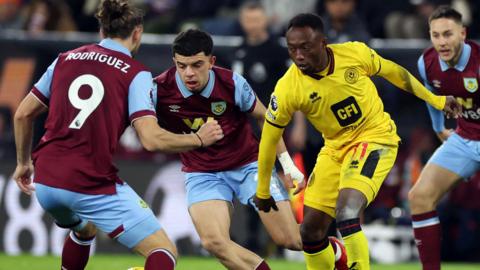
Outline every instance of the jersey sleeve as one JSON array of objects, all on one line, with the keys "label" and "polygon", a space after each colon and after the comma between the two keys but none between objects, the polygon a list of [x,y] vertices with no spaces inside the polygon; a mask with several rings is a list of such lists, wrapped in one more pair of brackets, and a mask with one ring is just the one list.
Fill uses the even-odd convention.
[{"label": "jersey sleeve", "polygon": [[266,121],[270,124],[279,128],[285,128],[291,120],[292,116],[296,109],[295,109],[293,104],[294,98],[288,97],[287,94],[293,92],[293,90],[290,85],[287,78],[284,77],[278,81],[274,91],[272,95],[265,115]]},{"label": "jersey sleeve", "polygon": [[129,87],[128,101],[129,111],[129,118],[132,123],[137,119],[143,117],[147,116],[152,117],[156,117],[155,111],[154,96],[154,88],[152,76],[150,72],[143,71],[138,73],[132,81]]},{"label": "jersey sleeve", "polygon": [[255,107],[256,97],[255,93],[252,88],[249,84],[244,77],[234,72],[233,75],[233,79],[235,87],[235,104],[239,107],[242,112],[249,112],[253,111],[254,107]]},{"label": "jersey sleeve", "polygon": [[390,60],[379,57],[381,63],[378,75],[384,78],[399,88],[414,95],[419,98],[425,101],[435,108],[439,110],[443,109],[446,103],[446,96],[438,96],[429,90],[415,77],[407,70],[403,67]]},{"label": "jersey sleeve", "polygon": [[258,198],[266,199],[271,196],[270,191],[270,183],[271,175],[274,164],[276,157],[276,147],[283,134],[283,130],[275,127],[265,122],[262,130],[262,134],[259,147],[258,162],[258,181],[256,193]]},{"label": "jersey sleeve", "polygon": [[50,99],[51,93],[51,84],[53,77],[54,70],[58,60],[58,56],[47,69],[39,80],[34,86],[31,92],[38,100],[46,106],[48,105],[48,100]]},{"label": "jersey sleeve", "polygon": [[[431,104],[426,103],[427,107],[432,123],[432,127],[434,131],[438,133],[445,129],[445,123],[444,125],[445,120],[442,112],[436,109],[430,105]],[[417,65],[418,71],[421,78],[426,88],[432,92],[434,92],[434,89],[427,80],[426,71],[424,59],[422,54],[418,60]]]},{"label": "jersey sleeve", "polygon": [[353,42],[356,47],[356,53],[357,51],[367,75],[368,77],[374,76],[380,72],[381,68],[381,62],[382,58],[376,52],[376,51],[370,48],[365,44],[361,42]]}]

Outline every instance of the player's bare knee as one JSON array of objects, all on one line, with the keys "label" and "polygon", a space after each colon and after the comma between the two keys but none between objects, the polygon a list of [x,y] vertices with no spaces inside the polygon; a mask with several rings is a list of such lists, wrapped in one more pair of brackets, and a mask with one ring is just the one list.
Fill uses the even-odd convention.
[{"label": "player's bare knee", "polygon": [[219,258],[223,256],[228,247],[228,240],[224,239],[220,237],[207,237],[201,240],[201,242],[203,247],[208,251],[215,256]]},{"label": "player's bare knee", "polygon": [[362,208],[354,205],[346,205],[342,207],[336,209],[336,218],[337,222],[347,220],[358,218],[359,218],[362,210]]},{"label": "player's bare knee", "polygon": [[301,240],[304,242],[312,242],[319,241],[325,238],[327,235],[328,228],[324,228],[318,225],[319,224],[308,223],[304,223],[300,226],[300,230]]},{"label": "player's bare knee", "polygon": [[410,190],[408,194],[408,198],[410,205],[411,209],[416,211],[412,212],[417,212],[428,211],[434,208],[434,203],[433,196],[428,196],[430,195],[426,194],[420,190],[415,188],[411,190]]},{"label": "player's bare knee", "polygon": [[410,204],[411,205],[415,203],[417,203],[419,197],[415,189],[411,189],[408,193],[408,200]]}]

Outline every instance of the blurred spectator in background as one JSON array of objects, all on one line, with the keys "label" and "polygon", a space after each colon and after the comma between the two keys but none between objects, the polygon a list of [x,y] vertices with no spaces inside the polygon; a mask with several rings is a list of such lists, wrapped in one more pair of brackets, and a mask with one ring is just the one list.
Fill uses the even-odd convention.
[{"label": "blurred spectator in background", "polygon": [[[285,49],[279,42],[279,37],[269,33],[268,20],[265,10],[261,3],[257,1],[247,1],[241,7],[239,13],[239,20],[243,33],[243,44],[234,52],[231,67],[232,70],[244,76],[254,90],[257,96],[263,104],[269,104],[270,100],[270,96],[274,89],[276,82],[284,73],[287,69],[288,59],[288,54]],[[260,236],[261,222],[254,208],[248,207],[247,241],[245,245],[248,249],[266,256],[265,247],[259,237]],[[260,139],[260,130],[257,124],[251,123],[255,133]]]},{"label": "blurred spectator in background", "polygon": [[235,16],[236,9],[241,4],[242,0],[204,0],[200,1],[196,0],[178,0],[177,7],[175,10],[172,21],[171,28],[174,33],[191,28],[201,28],[207,31],[213,35],[232,35],[239,34]]},{"label": "blurred spectator in background", "polygon": [[325,0],[325,13],[323,15],[328,43],[342,43],[348,41],[357,41],[368,42],[370,38],[370,35],[367,30],[365,24],[356,13],[356,0]]},{"label": "blurred spectator in background", "polygon": [[172,28],[173,24],[173,19],[176,13],[176,9],[181,1],[182,0],[145,0],[146,8],[145,28],[145,32],[152,33],[166,33],[175,32],[175,29]]},{"label": "blurred spectator in background", "polygon": [[31,34],[34,35],[38,35],[46,31],[57,31],[61,32],[76,31],[77,28],[71,14],[70,8],[68,6],[63,0],[32,0],[27,7],[27,14],[25,23],[23,28]]},{"label": "blurred spectator in background", "polygon": [[397,10],[390,13],[385,20],[385,26],[386,38],[413,39],[411,38],[422,39],[429,39],[429,32],[428,19],[437,6],[444,4],[450,4],[451,0],[410,0],[408,4],[403,4],[409,7],[405,10]]},{"label": "blurred spectator in background", "polygon": [[372,37],[379,38],[385,38],[385,30],[384,24],[386,16],[391,12],[399,10],[402,11],[406,9],[405,0],[389,0],[387,5],[384,0],[361,0],[363,1],[358,1],[357,6],[363,20],[365,20],[368,31]]},{"label": "blurred spectator in background", "polygon": [[244,35],[244,39],[242,44],[239,48],[235,50],[231,66],[232,70],[244,76],[250,84],[263,104],[268,104],[277,80],[281,77],[286,70],[289,62],[287,51],[283,48],[279,42],[279,37],[269,33],[268,24],[268,18],[264,8],[259,2],[251,1],[247,1],[240,9],[239,19]]},{"label": "blurred spectator in background", "polygon": [[288,22],[292,18],[296,15],[300,13],[312,12],[316,6],[317,0],[294,0],[296,1],[288,0],[259,0],[265,8],[268,18],[269,16],[270,23],[272,30],[275,34],[283,35]]},{"label": "blurred spectator in background", "polygon": [[21,4],[22,4],[21,0],[4,0],[0,2],[0,30],[9,29],[21,29],[22,27]]},{"label": "blurred spectator in background", "polygon": [[12,121],[12,116],[11,109],[7,107],[0,107],[0,160],[15,159],[15,146],[13,132]]},{"label": "blurred spectator in background", "polygon": [[[100,3],[100,0],[87,0],[83,1],[73,0],[66,0],[66,5],[67,3],[70,11],[71,11],[70,15],[71,15],[76,25],[77,31],[84,32],[98,32],[98,26],[97,21],[94,15]],[[131,2],[136,2],[135,0]]]},{"label": "blurred spectator in background", "polygon": [[472,21],[470,25],[467,30],[467,35],[473,39],[479,39],[480,37],[480,1],[471,1],[469,2],[470,6],[470,10],[472,15]]}]

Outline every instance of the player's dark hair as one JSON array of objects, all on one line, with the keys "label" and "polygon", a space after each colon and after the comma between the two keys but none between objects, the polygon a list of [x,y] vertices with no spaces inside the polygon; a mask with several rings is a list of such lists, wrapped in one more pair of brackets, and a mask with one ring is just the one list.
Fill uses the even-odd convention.
[{"label": "player's dark hair", "polygon": [[175,39],[172,46],[172,51],[173,55],[178,54],[184,56],[192,56],[202,52],[208,56],[212,54],[213,46],[213,41],[210,35],[203,31],[196,29],[190,29],[180,33]]},{"label": "player's dark hair", "polygon": [[463,24],[462,21],[462,16],[458,11],[447,5],[441,5],[433,11],[433,12],[430,16],[428,21],[429,23],[433,20],[442,18],[451,19],[455,21],[455,22],[459,24]]},{"label": "player's dark hair", "polygon": [[309,13],[301,13],[292,18],[289,23],[287,29],[288,30],[294,27],[309,27],[316,31],[321,33],[324,34],[324,25],[323,21],[321,17],[315,14]]},{"label": "player's dark hair", "polygon": [[95,16],[99,22],[102,33],[105,37],[118,38],[127,39],[136,27],[143,24],[143,20],[144,12],[140,9],[132,6],[128,0],[103,0],[100,5],[98,11]]}]

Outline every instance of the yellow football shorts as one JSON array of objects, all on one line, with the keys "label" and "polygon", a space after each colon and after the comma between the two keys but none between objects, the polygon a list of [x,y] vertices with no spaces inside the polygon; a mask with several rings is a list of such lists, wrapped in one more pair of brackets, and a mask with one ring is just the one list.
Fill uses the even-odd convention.
[{"label": "yellow football shorts", "polygon": [[366,196],[369,205],[376,196],[384,180],[393,166],[397,155],[398,146],[386,145],[364,142],[355,145],[352,147],[347,147],[342,150],[336,150],[326,147],[322,148],[317,158],[316,164],[305,191],[304,204],[309,207],[322,211],[335,218],[335,211],[337,198],[340,189],[351,188],[361,192]]}]

